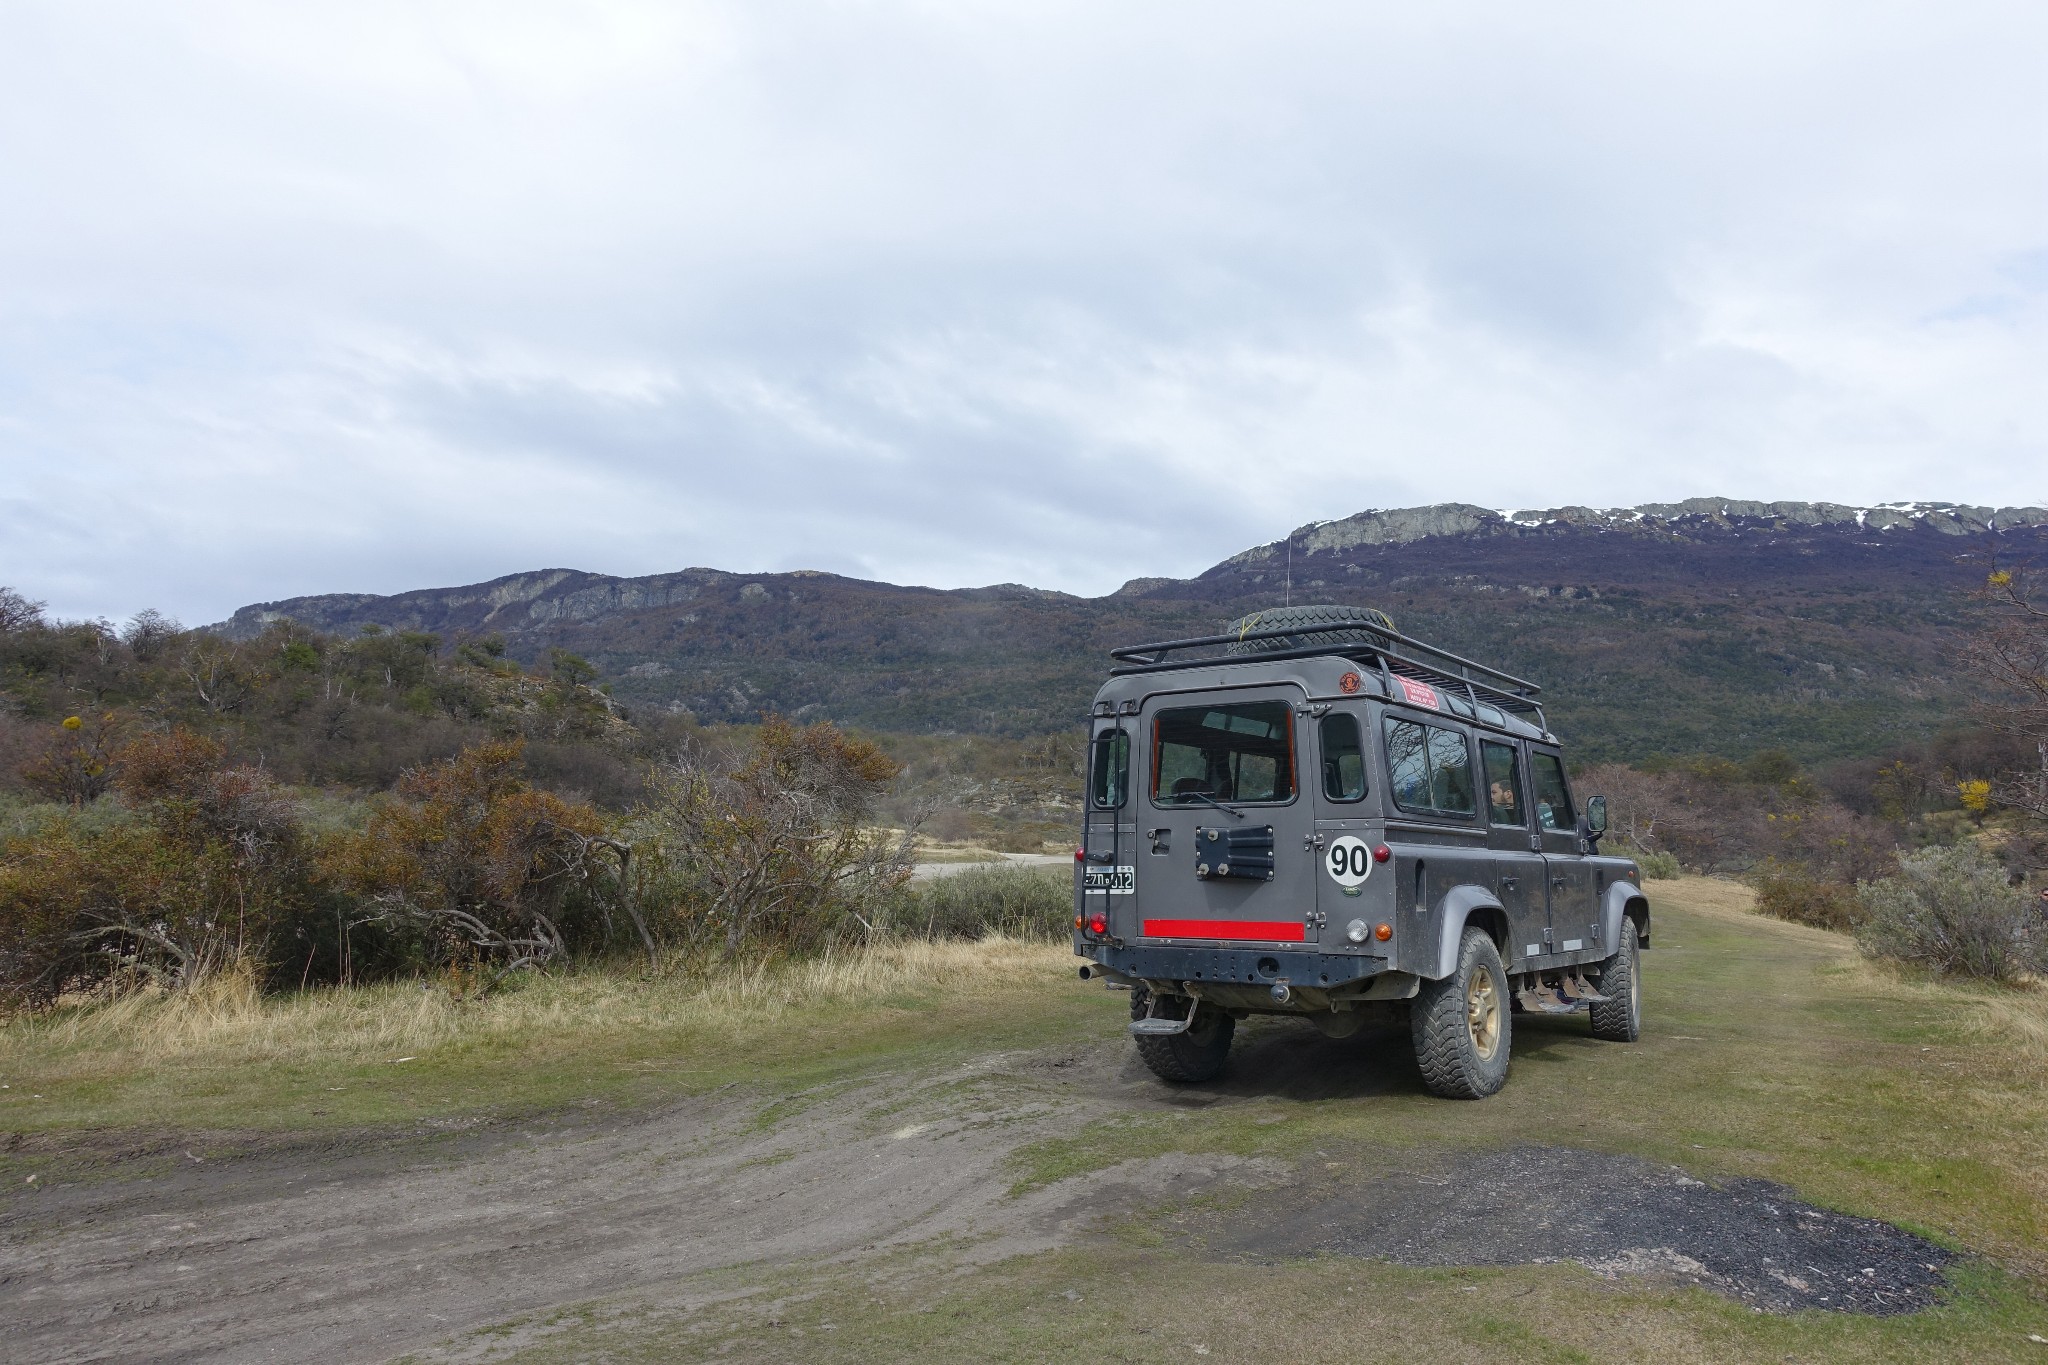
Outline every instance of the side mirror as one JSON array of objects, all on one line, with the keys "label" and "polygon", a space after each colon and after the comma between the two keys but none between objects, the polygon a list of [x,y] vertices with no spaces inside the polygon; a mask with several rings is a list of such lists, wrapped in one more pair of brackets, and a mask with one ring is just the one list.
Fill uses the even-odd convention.
[{"label": "side mirror", "polygon": [[1587,800],[1586,809],[1588,828],[1591,836],[1597,838],[1605,834],[1608,828],[1607,798],[1603,796],[1594,796]]}]

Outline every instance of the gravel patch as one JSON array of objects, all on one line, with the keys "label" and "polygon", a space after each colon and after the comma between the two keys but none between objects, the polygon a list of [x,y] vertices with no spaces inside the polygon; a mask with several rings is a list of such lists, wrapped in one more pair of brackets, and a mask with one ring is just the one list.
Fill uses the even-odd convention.
[{"label": "gravel patch", "polygon": [[1506,1152],[1469,1156],[1435,1172],[1386,1176],[1293,1210],[1254,1206],[1230,1215],[1238,1225],[1216,1243],[1221,1250],[1260,1257],[1330,1254],[1375,1258],[1412,1266],[1501,1266],[1571,1261],[1606,1277],[1641,1276],[1698,1285],[1772,1313],[1819,1309],[1892,1316],[1932,1305],[1954,1254],[1885,1222],[1816,1209],[1771,1182],[1744,1179],[1712,1184],[1640,1159],[1571,1149],[1527,1147]]}]

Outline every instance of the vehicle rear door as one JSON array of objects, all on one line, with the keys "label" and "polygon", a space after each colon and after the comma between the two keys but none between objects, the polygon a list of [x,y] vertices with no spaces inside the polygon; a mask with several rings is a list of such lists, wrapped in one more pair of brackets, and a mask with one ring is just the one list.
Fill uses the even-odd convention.
[{"label": "vehicle rear door", "polygon": [[1375,810],[1366,802],[1370,786],[1370,712],[1363,702],[1328,706],[1311,724],[1316,767],[1311,793],[1316,807],[1316,835],[1313,861],[1320,870],[1315,879],[1321,939],[1327,950],[1342,950],[1348,924],[1357,919],[1373,925],[1390,917],[1392,905],[1392,869],[1380,868],[1376,880],[1372,849],[1379,841]]},{"label": "vehicle rear door", "polygon": [[1547,886],[1548,869],[1539,838],[1533,830],[1523,759],[1518,745],[1511,741],[1480,736],[1480,745],[1494,886],[1510,923],[1511,971],[1517,970],[1517,963],[1544,952],[1545,932],[1550,925]]},{"label": "vehicle rear door", "polygon": [[1306,720],[1296,713],[1303,694],[1290,685],[1201,694],[1166,694],[1147,699],[1136,735],[1144,760],[1134,782],[1134,797],[1142,813],[1135,886],[1139,936],[1147,941],[1189,944],[1304,944],[1313,940],[1316,862],[1301,853],[1314,834],[1315,808],[1305,788]]},{"label": "vehicle rear door", "polygon": [[1549,915],[1546,953],[1575,952],[1585,947],[1591,936],[1597,936],[1594,876],[1578,826],[1578,816],[1569,791],[1560,754],[1531,745],[1528,750],[1533,807],[1546,865]]}]

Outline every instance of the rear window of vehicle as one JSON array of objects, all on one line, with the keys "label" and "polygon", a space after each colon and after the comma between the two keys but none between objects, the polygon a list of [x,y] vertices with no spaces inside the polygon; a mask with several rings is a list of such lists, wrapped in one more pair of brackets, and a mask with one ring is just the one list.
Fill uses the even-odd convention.
[{"label": "rear window of vehicle", "polygon": [[1397,805],[1408,812],[1469,818],[1475,811],[1474,786],[1469,747],[1463,732],[1390,717],[1385,721],[1390,790]]},{"label": "rear window of vehicle", "polygon": [[1155,717],[1152,797],[1161,806],[1200,806],[1216,800],[1228,803],[1274,803],[1292,800],[1296,787],[1290,703],[1278,700],[1166,709]]}]

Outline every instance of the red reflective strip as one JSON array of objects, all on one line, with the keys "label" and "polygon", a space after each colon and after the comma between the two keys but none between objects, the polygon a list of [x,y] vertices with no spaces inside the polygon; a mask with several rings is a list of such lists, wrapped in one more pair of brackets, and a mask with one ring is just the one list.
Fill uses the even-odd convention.
[{"label": "red reflective strip", "polygon": [[1305,925],[1300,922],[1278,922],[1194,919],[1148,919],[1143,922],[1143,934],[1147,937],[1160,937],[1299,942],[1305,941]]}]

